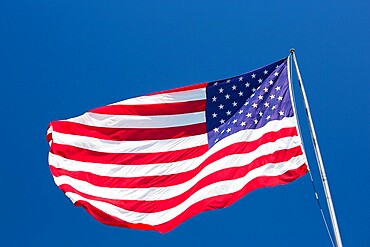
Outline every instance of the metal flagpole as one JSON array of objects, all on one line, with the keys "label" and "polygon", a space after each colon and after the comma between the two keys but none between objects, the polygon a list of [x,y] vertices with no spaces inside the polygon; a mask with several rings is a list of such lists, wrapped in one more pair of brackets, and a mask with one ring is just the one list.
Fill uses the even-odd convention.
[{"label": "metal flagpole", "polygon": [[320,173],[328,207],[333,228],[337,247],[343,247],[342,243],[339,229],[334,208],[329,187],[321,155],[313,123],[308,102],[302,78],[300,72],[295,54],[295,49],[291,49],[290,52],[293,58],[298,78],[299,84],[302,94],[303,98],[309,125],[310,129],[311,136],[313,143],[316,156]]}]

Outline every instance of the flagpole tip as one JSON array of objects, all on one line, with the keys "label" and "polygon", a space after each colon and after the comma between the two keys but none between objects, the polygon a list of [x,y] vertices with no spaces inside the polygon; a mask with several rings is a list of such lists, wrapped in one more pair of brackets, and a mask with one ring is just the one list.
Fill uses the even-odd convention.
[{"label": "flagpole tip", "polygon": [[295,51],[295,49],[293,48],[292,49],[291,47],[290,52],[292,55]]}]

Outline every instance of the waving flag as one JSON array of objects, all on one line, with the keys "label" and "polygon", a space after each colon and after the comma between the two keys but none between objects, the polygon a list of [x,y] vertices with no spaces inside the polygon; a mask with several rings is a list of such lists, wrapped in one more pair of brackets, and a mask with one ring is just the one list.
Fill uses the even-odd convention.
[{"label": "waving flag", "polygon": [[155,230],[164,233],[171,230],[187,219],[203,211],[227,207],[251,191],[258,188],[286,184],[302,176],[307,172],[306,159],[297,127],[288,68],[288,57],[264,67],[235,77],[161,92],[126,100],[89,111],[80,116],[64,120],[51,122],[46,135],[50,145],[49,160],[50,169],[56,184],[75,205],[84,207],[91,215],[104,224],[138,229]]}]

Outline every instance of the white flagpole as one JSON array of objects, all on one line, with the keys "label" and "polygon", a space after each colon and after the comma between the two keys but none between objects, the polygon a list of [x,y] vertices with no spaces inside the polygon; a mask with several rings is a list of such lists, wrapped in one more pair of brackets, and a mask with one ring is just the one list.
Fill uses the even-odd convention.
[{"label": "white flagpole", "polygon": [[339,229],[334,208],[332,200],[328,182],[325,171],[317,139],[312,119],[308,102],[302,79],[300,72],[295,54],[295,49],[291,49],[290,52],[293,58],[298,78],[299,84],[302,94],[303,98],[309,125],[310,129],[311,136],[313,143],[315,152],[320,173],[324,190],[329,211],[332,224],[337,247],[343,247],[342,243]]}]

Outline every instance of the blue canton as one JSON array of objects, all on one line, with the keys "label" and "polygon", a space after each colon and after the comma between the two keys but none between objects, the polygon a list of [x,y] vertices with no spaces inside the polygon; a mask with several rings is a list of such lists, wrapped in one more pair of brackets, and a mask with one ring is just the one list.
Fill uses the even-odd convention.
[{"label": "blue canton", "polygon": [[207,96],[206,111],[206,118],[208,137],[208,144],[210,148],[224,138],[241,130],[261,128],[272,120],[279,120],[285,117],[292,117],[294,113],[290,96],[288,77],[287,58],[250,72],[234,77],[212,82],[207,85],[206,92]]}]

